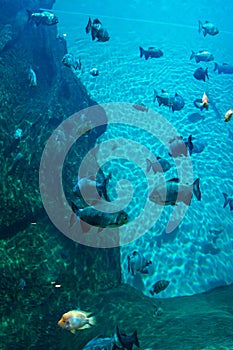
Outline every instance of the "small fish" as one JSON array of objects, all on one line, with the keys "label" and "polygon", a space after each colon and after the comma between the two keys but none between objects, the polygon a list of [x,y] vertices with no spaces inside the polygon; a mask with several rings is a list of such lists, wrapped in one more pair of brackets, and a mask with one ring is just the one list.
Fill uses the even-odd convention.
[{"label": "small fish", "polygon": [[75,70],[79,69],[80,71],[82,66],[81,62],[81,59],[79,58],[77,58],[73,55],[68,53],[64,55],[62,59],[62,62],[66,67],[75,69]]},{"label": "small fish", "polygon": [[226,63],[222,63],[224,64],[220,65],[216,63],[215,62],[214,71],[218,71],[218,74],[224,73],[225,74],[233,74],[233,65],[232,65]]},{"label": "small fish", "polygon": [[203,32],[204,37],[208,34],[212,36],[214,36],[218,34],[219,32],[218,28],[215,25],[208,21],[205,21],[204,25],[199,19],[199,33]]},{"label": "small fish", "polygon": [[187,117],[190,122],[195,123],[199,121],[204,120],[204,116],[200,115],[202,114],[197,113],[193,113],[189,115],[187,116],[189,117]]},{"label": "small fish", "polygon": [[171,164],[166,160],[159,157],[155,157],[157,158],[157,161],[153,163],[148,159],[146,159],[147,164],[147,168],[146,171],[148,172],[152,169],[154,173],[155,174],[159,172],[166,172],[171,168]]},{"label": "small fish", "polygon": [[90,75],[94,76],[95,77],[99,75],[99,72],[97,68],[92,68],[90,71]]},{"label": "small fish", "polygon": [[133,107],[134,108],[139,111],[146,112],[148,112],[149,109],[143,104],[134,104]]},{"label": "small fish", "polygon": [[151,295],[153,296],[154,294],[158,294],[167,288],[170,282],[166,280],[162,280],[158,281],[153,285],[151,290],[150,291]]},{"label": "small fish", "polygon": [[110,38],[110,37],[106,29],[104,29],[101,22],[97,19],[96,19],[92,22],[91,18],[89,17],[88,23],[86,27],[86,34],[87,34],[91,31],[92,40],[98,39],[96,40],[99,42],[105,42],[109,40]]},{"label": "small fish", "polygon": [[71,310],[63,315],[57,324],[62,328],[74,333],[77,331],[75,330],[81,330],[89,328],[95,325],[95,317],[90,313],[78,310]]},{"label": "small fish", "polygon": [[140,53],[140,57],[143,57],[144,56],[147,61],[149,57],[150,58],[159,58],[163,56],[163,52],[159,49],[154,47],[149,47],[148,50],[145,50],[141,47],[139,47]]},{"label": "small fish", "polygon": [[229,203],[230,211],[232,211],[233,209],[233,195],[230,195],[232,196],[225,194],[227,193],[223,193],[224,199],[224,203],[223,208],[225,208]]},{"label": "small fish", "polygon": [[30,67],[28,75],[29,85],[31,87],[36,87],[37,85],[37,79],[35,71]]},{"label": "small fish", "polygon": [[52,26],[50,25],[55,25],[59,22],[57,17],[49,10],[39,9],[39,11],[37,12],[33,12],[29,10],[26,10],[28,15],[28,22],[33,22],[37,25],[35,26],[43,25]]},{"label": "small fish", "polygon": [[201,67],[200,67],[196,69],[193,75],[197,80],[201,80],[205,82],[207,77],[208,80],[209,79],[208,72],[208,68],[204,69]]},{"label": "small fish", "polygon": [[128,273],[130,273],[134,276],[137,272],[140,273],[144,274],[148,274],[149,272],[147,268],[148,266],[152,264],[152,261],[148,261],[140,252],[134,251],[132,254],[127,257],[128,265]]},{"label": "small fish", "polygon": [[231,120],[233,113],[233,109],[229,109],[226,113],[224,119],[225,122],[229,122]]},{"label": "small fish", "polygon": [[196,53],[193,50],[190,57],[190,60],[194,58],[195,58],[197,64],[198,63],[201,61],[208,62],[214,60],[214,55],[209,52],[204,50],[200,50],[200,51]]},{"label": "small fish", "polygon": [[157,94],[157,92],[154,88],[154,97],[153,102],[155,102],[157,100],[160,107],[162,105],[172,107],[173,103],[173,99],[168,92],[163,89],[161,90],[161,94]]},{"label": "small fish", "polygon": [[199,183],[200,185],[200,180],[198,177],[193,184],[181,184],[179,178],[173,178],[160,185],[156,186],[154,190],[150,193],[149,199],[156,204],[164,206],[171,205],[173,206],[178,205],[178,202],[182,202],[189,206],[194,192],[194,194],[198,201],[202,200],[201,199],[201,193]]}]

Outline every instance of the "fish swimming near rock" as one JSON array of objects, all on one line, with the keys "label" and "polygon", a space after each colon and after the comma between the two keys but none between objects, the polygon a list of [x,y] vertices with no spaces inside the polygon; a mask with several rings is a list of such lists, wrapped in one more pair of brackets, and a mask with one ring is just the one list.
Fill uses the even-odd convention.
[{"label": "fish swimming near rock", "polygon": [[188,118],[189,122],[196,123],[196,122],[204,120],[204,116],[199,113],[191,113],[193,114],[189,114],[187,118]]},{"label": "fish swimming near rock", "polygon": [[77,58],[73,55],[68,53],[64,55],[62,59],[62,63],[67,67],[69,68],[73,68],[75,70],[79,69],[80,71],[82,66],[81,62],[81,59],[79,58]]},{"label": "fish swimming near rock", "polygon": [[58,19],[51,10],[39,9],[38,12],[33,12],[29,10],[26,10],[28,15],[28,22],[33,22],[37,25],[35,26],[44,25],[50,26],[55,25],[59,22]]},{"label": "fish swimming near rock", "polygon": [[154,294],[158,294],[167,288],[170,283],[169,281],[165,280],[159,280],[161,281],[157,281],[152,287],[153,288],[149,291],[153,297]]},{"label": "fish swimming near rock", "polygon": [[191,184],[180,183],[180,180],[177,178],[172,178],[164,183],[155,187],[155,189],[150,193],[149,199],[153,202],[159,205],[165,206],[170,205],[174,206],[181,202],[189,206],[194,192],[194,194],[198,201],[202,200],[201,199],[200,183],[200,179],[198,178]]},{"label": "fish swimming near rock", "polygon": [[199,19],[199,35],[202,31],[204,36],[204,37],[208,34],[212,36],[214,36],[218,34],[219,33],[219,29],[212,23],[208,21],[205,21],[202,25],[202,23]]},{"label": "fish swimming near rock", "polygon": [[233,74],[233,65],[231,65],[227,63],[223,63],[222,65],[218,64],[215,61],[214,67],[214,71],[218,71],[218,74],[222,74],[220,73],[227,74]]},{"label": "fish swimming near rock", "polygon": [[28,75],[29,85],[31,87],[36,87],[37,85],[37,77],[35,71],[31,68],[33,67],[30,67]]},{"label": "fish swimming near rock", "polygon": [[[98,232],[101,232],[104,228],[108,227],[110,228],[119,227],[126,224],[129,220],[129,216],[125,211],[121,210],[119,212],[107,213],[98,210],[91,206],[86,207],[80,210],[75,204],[76,203],[71,202],[72,206],[72,210],[75,215],[80,219],[80,224],[83,231],[85,233],[89,232],[92,226],[99,227]],[[73,214],[70,219],[70,226],[72,226],[74,222]]]},{"label": "fish swimming near rock", "polygon": [[196,69],[193,75],[197,80],[201,80],[205,82],[207,77],[208,80],[209,79],[208,72],[208,68],[204,69],[201,67],[200,67]]},{"label": "fish swimming near rock", "polygon": [[200,51],[196,53],[193,50],[190,57],[190,60],[194,58],[195,58],[196,63],[198,63],[202,61],[204,62],[208,62],[214,60],[214,55],[209,52],[204,50],[200,50]]},{"label": "fish swimming near rock", "polygon": [[92,40],[96,40],[96,38],[98,42],[105,42],[109,40],[110,38],[110,37],[106,29],[104,27],[103,29],[102,23],[98,20],[100,19],[94,19],[93,23],[90,17],[89,18],[88,23],[86,27],[86,33],[87,35],[90,31],[91,32]]},{"label": "fish swimming near rock", "polygon": [[116,326],[114,330],[114,334],[112,337],[106,338],[102,336],[98,336],[94,338],[86,344],[83,350],[110,350],[123,349],[132,350],[134,344],[135,345],[139,348],[139,343],[137,335],[137,331],[136,331],[130,336],[129,336],[125,334],[121,334],[118,327]]},{"label": "fish swimming near rock", "polygon": [[150,110],[142,103],[138,104],[134,104],[133,107],[133,108],[139,111],[146,112],[147,112]]},{"label": "fish swimming near rock", "polygon": [[223,193],[224,199],[224,203],[223,208],[225,208],[228,204],[230,208],[230,212],[231,211],[233,210],[233,195],[230,195],[232,196],[225,194],[227,193]]},{"label": "fish swimming near rock", "polygon": [[224,119],[225,122],[229,122],[231,119],[233,115],[233,109],[229,109],[226,113]]},{"label": "fish swimming near rock", "polygon": [[90,328],[95,325],[95,317],[90,315],[92,315],[92,313],[79,310],[71,310],[63,315],[59,321],[58,320],[58,325],[62,328],[74,333],[78,330],[82,330],[85,329]]},{"label": "fish swimming near rock", "polygon": [[147,274],[149,273],[148,266],[152,264],[152,261],[149,260],[149,261],[139,252],[138,251],[134,251],[130,256],[129,254],[127,258],[128,264],[128,273],[130,273],[134,276],[138,271],[138,273]]},{"label": "fish swimming near rock", "polygon": [[141,47],[139,47],[140,53],[140,57],[143,57],[144,56],[147,61],[150,58],[159,58],[163,56],[163,52],[159,49],[154,47],[149,47],[148,50],[145,50]]},{"label": "fish swimming near rock", "polygon": [[174,96],[172,101],[172,105],[171,107],[173,112],[175,111],[179,111],[183,108],[185,104],[184,100],[182,96],[176,93],[175,92],[175,96]]},{"label": "fish swimming near rock", "polygon": [[160,158],[162,157],[156,157],[157,161],[156,162],[152,162],[148,159],[146,159],[147,167],[146,171],[148,172],[152,169],[154,173],[155,174],[159,172],[166,172],[171,168],[171,164],[165,159]]}]

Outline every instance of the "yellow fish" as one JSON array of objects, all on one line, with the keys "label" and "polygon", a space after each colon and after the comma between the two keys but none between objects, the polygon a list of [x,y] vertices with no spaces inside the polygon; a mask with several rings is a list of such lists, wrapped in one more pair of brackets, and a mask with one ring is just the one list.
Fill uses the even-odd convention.
[{"label": "yellow fish", "polygon": [[80,310],[72,310],[68,312],[64,314],[63,314],[62,318],[58,321],[58,325],[62,328],[68,330],[73,333],[77,330],[82,330],[88,328],[95,325],[95,317],[89,317],[92,313],[85,312]]},{"label": "yellow fish", "polygon": [[233,109],[231,109],[227,111],[225,115],[224,121],[226,122],[230,121],[231,118],[233,114]]}]

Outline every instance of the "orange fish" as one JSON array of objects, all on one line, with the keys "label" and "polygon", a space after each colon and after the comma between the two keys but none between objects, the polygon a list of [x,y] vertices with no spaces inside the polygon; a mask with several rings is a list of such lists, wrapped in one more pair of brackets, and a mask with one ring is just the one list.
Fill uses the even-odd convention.
[{"label": "orange fish", "polygon": [[208,111],[209,102],[208,98],[205,92],[204,93],[202,99],[202,105],[204,109],[205,107]]},{"label": "orange fish", "polygon": [[58,325],[62,328],[68,330],[73,333],[77,330],[82,330],[90,327],[95,325],[95,317],[88,317],[93,313],[88,313],[83,311],[77,310],[72,310],[68,312],[64,314],[63,314],[62,318],[58,321]]},{"label": "orange fish", "polygon": [[231,118],[233,114],[233,109],[231,109],[227,111],[225,115],[224,121],[226,122],[230,121]]}]

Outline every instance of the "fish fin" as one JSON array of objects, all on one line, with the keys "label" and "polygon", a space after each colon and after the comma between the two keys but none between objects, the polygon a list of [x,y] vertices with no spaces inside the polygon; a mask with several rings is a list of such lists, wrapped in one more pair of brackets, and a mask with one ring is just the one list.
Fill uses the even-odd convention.
[{"label": "fish fin", "polygon": [[70,330],[71,333],[75,334],[76,330],[74,329]]},{"label": "fish fin", "polygon": [[158,157],[155,158],[158,160],[162,159],[162,158],[158,156]]},{"label": "fish fin", "polygon": [[80,219],[80,224],[83,232],[86,233],[90,231],[91,227],[91,225],[90,225],[84,221]]},{"label": "fish fin", "polygon": [[154,88],[154,97],[153,102],[155,102],[157,97],[157,92]]},{"label": "fish fin", "polygon": [[128,266],[128,272],[129,274],[131,270],[130,265],[130,257],[128,254],[127,258]]},{"label": "fish fin", "polygon": [[194,194],[198,201],[202,200],[201,199],[200,183],[200,178],[198,178],[194,181],[193,186],[193,190]]},{"label": "fish fin", "polygon": [[202,23],[199,19],[199,29],[198,30],[200,35],[202,28]]},{"label": "fish fin", "polygon": [[200,61],[199,57],[195,56],[196,63],[199,63]]},{"label": "fish fin", "polygon": [[149,291],[152,296],[154,295],[154,291],[152,290]]},{"label": "fish fin", "polygon": [[147,174],[150,170],[152,166],[152,162],[148,159],[146,159],[146,166],[147,164],[146,169]]},{"label": "fish fin", "polygon": [[214,72],[218,69],[218,65],[215,61],[214,66]]},{"label": "fish fin", "polygon": [[209,80],[208,70],[208,66],[205,71],[205,75],[208,79]]},{"label": "fish fin", "polygon": [[74,224],[76,217],[75,213],[73,212],[70,217],[69,227],[71,228]]},{"label": "fish fin", "polygon": [[32,13],[33,12],[27,9],[26,12],[27,10],[28,18],[28,23],[31,19]]},{"label": "fish fin", "polygon": [[138,338],[137,334],[137,330],[135,330],[131,337],[132,337],[133,341],[134,344],[138,347],[140,347]]},{"label": "fish fin", "polygon": [[195,52],[193,50],[191,51],[190,60],[194,58],[195,56]]},{"label": "fish fin", "polygon": [[87,324],[90,326],[95,326],[96,324],[96,320],[95,316],[91,316],[93,317],[89,317],[88,320],[89,323]]},{"label": "fish fin", "polygon": [[146,61],[147,60],[148,60],[150,56],[150,55],[146,50],[144,53]]},{"label": "fish fin", "polygon": [[162,94],[163,93],[166,93],[167,91],[163,89],[161,89]]},{"label": "fish fin", "polygon": [[145,52],[143,48],[141,47],[139,47],[140,53],[140,58],[143,57],[144,52]]},{"label": "fish fin", "polygon": [[169,179],[168,182],[174,182],[179,183],[180,181],[180,179],[178,178],[171,178],[173,179]]},{"label": "fish fin", "polygon": [[204,29],[203,35],[204,35],[205,38],[207,34],[207,32],[206,28],[202,28]]},{"label": "fish fin", "polygon": [[225,208],[229,202],[229,199],[227,194],[226,193],[222,193],[224,197],[224,203],[223,208]]}]

